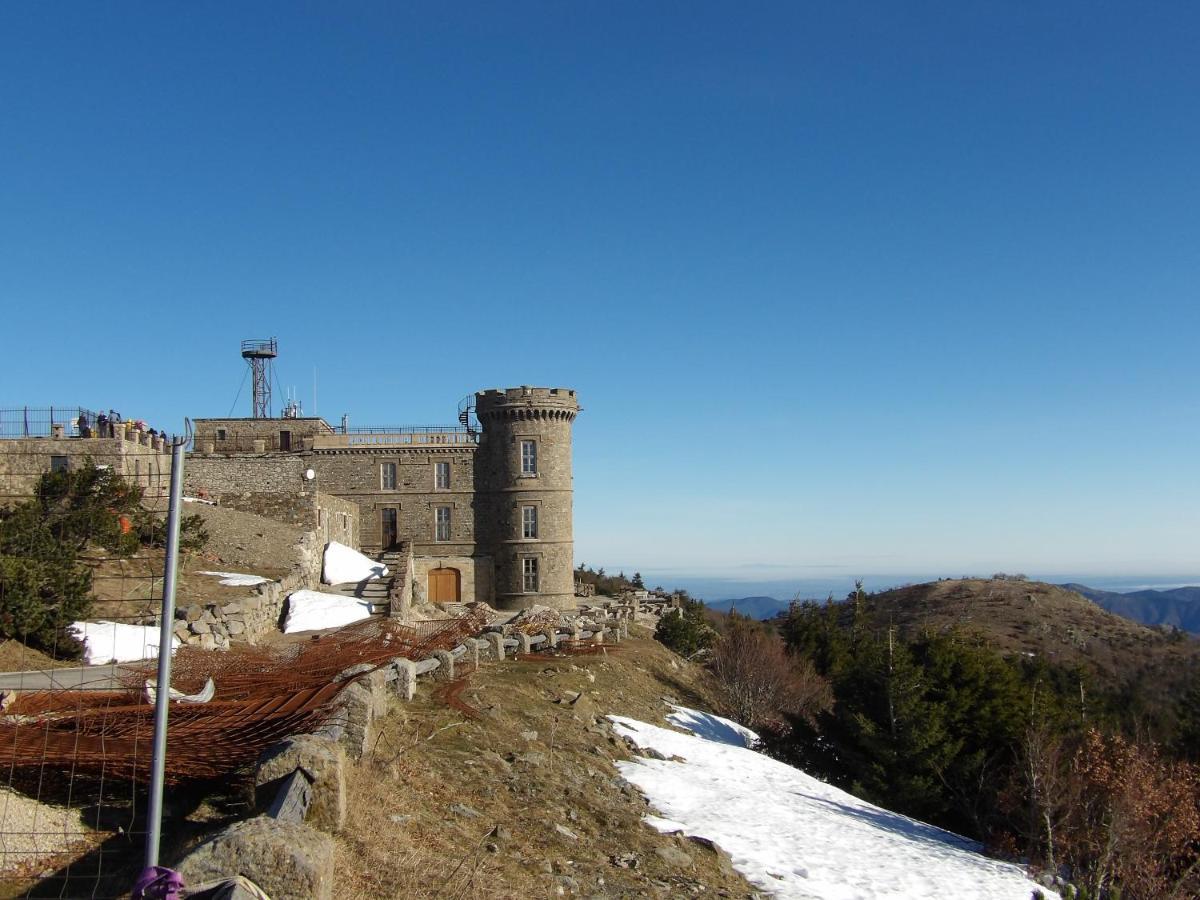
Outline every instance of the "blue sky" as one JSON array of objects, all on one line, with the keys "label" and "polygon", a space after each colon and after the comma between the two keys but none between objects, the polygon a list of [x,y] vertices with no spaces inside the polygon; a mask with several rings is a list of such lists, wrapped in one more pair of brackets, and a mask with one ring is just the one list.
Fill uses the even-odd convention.
[{"label": "blue sky", "polygon": [[1016,571],[1171,576],[1200,572],[1198,278],[1200,271],[1199,13],[1192,4],[848,3],[833,4],[7,4],[0,13],[0,289],[5,325],[2,403],[107,405],[173,428],[184,416],[227,415],[241,382],[240,338],[278,335],[280,380],[311,408],[315,368],[318,414],[368,424],[452,422],[458,398],[479,388],[527,383],[576,387],[586,408],[576,427],[576,559],[616,568],[769,578]]}]

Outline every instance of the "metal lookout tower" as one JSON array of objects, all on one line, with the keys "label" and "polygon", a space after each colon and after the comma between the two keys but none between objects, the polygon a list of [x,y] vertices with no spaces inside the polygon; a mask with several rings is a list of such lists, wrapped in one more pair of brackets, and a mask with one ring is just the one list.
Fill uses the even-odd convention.
[{"label": "metal lookout tower", "polygon": [[273,361],[277,355],[277,344],[275,338],[243,340],[241,344],[241,355],[251,367],[253,383],[252,401],[253,405],[252,418],[271,418],[271,386],[273,379]]}]

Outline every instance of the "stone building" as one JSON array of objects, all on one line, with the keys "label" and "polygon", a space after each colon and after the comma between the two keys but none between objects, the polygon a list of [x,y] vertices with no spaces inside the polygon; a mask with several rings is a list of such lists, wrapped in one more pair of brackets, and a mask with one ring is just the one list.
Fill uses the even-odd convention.
[{"label": "stone building", "polygon": [[321,418],[195,419],[195,448],[185,464],[185,492],[273,517],[314,522],[325,537],[354,545],[371,555],[403,552],[412,558],[407,570],[415,599],[442,602],[480,600],[507,609],[543,604],[560,608],[574,606],[571,435],[572,423],[580,409],[573,389],[523,387],[477,392],[474,403],[480,427],[335,428]]},{"label": "stone building", "polygon": [[151,434],[137,423],[122,420],[97,428],[98,414],[80,407],[64,408],[21,408],[0,410],[0,505],[10,506],[32,497],[42,474],[61,469],[74,469],[88,463],[109,468],[129,483],[139,485],[150,503],[163,500],[169,492],[171,461],[170,441],[163,435]]}]

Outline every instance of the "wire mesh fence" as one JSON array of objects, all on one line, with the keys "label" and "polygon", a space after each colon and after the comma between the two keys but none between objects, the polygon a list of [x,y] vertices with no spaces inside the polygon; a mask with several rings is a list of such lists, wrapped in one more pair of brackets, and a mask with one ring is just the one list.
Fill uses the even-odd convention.
[{"label": "wire mesh fence", "polygon": [[[4,593],[15,579],[0,581],[0,610],[5,610],[8,640],[0,645],[0,737],[0,895],[38,897],[114,897],[127,895],[132,873],[140,866],[144,827],[144,763],[152,734],[150,722],[136,721],[123,737],[124,744],[88,756],[88,729],[116,715],[131,702],[119,664],[105,661],[154,657],[159,649],[158,618],[162,595],[162,558],[159,552],[130,560],[102,553],[86,555],[82,565],[88,572],[98,596],[90,619],[104,624],[92,628],[66,620],[62,605],[44,604],[45,622],[35,616],[13,617],[8,612],[30,598]],[[0,563],[12,568],[46,563],[44,559],[5,552]],[[90,723],[71,734],[62,734],[56,724],[72,716]],[[87,660],[102,664],[85,669]]]},{"label": "wire mesh fence", "polygon": [[[0,645],[0,897],[125,897],[143,865],[154,714],[153,700],[162,611],[164,557],[162,547],[140,545],[132,552],[115,552],[90,545],[60,564],[0,542],[0,566],[39,573],[45,583],[0,578],[0,628],[9,638]],[[385,619],[371,620],[313,640],[280,639],[264,646],[237,645],[225,653],[178,646],[170,688],[184,695],[201,694],[211,678],[212,698],[202,703],[173,702],[167,736],[165,778],[170,787],[163,850],[166,859],[212,830],[253,813],[248,801],[253,764],[264,748],[288,735],[314,730],[337,714],[334,700],[352,666],[362,674],[397,657],[426,658],[438,649],[451,649],[483,624],[468,618],[412,628]],[[92,599],[86,622],[76,622],[52,596],[53,584],[45,568],[72,565],[84,572]],[[41,615],[8,616],[37,600]]]}]

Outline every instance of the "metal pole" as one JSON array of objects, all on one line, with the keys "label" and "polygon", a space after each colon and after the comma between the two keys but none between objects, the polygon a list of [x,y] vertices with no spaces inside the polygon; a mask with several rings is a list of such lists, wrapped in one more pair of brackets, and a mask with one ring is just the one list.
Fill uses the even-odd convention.
[{"label": "metal pole", "polygon": [[167,735],[171,665],[179,539],[185,440],[175,437],[172,443],[172,465],[167,526],[167,539],[164,572],[152,761],[145,855],[145,868],[157,866],[159,856]]}]

